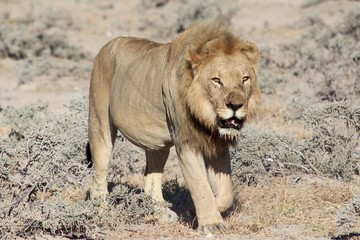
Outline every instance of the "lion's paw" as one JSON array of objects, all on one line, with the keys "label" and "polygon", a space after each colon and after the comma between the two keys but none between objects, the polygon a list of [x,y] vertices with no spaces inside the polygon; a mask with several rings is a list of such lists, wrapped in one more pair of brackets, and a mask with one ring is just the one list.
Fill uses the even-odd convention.
[{"label": "lion's paw", "polygon": [[178,217],[176,213],[168,208],[164,207],[160,207],[162,208],[157,209],[156,218],[157,218],[159,222],[164,223],[173,223],[178,221]]},{"label": "lion's paw", "polygon": [[201,225],[198,227],[198,231],[201,232],[205,233],[206,235],[211,234],[222,234],[226,232],[227,228],[224,223],[217,223],[215,224]]}]

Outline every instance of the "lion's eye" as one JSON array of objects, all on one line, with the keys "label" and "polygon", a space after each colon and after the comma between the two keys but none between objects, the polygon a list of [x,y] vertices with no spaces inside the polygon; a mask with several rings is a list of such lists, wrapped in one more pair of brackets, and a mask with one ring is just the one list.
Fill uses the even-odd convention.
[{"label": "lion's eye", "polygon": [[211,79],[212,81],[220,85],[223,85],[220,79],[220,78],[215,77]]},{"label": "lion's eye", "polygon": [[243,79],[243,83],[244,83],[250,79],[250,77],[248,76],[244,76]]}]

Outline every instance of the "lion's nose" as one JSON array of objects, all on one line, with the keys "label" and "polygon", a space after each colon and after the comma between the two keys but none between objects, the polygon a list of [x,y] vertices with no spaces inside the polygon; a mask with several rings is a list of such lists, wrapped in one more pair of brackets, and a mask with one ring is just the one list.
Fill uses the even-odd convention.
[{"label": "lion's nose", "polygon": [[242,107],[244,105],[241,103],[234,103],[230,102],[226,104],[226,106],[234,111],[235,111]]},{"label": "lion's nose", "polygon": [[237,93],[230,93],[228,97],[227,96],[226,106],[234,111],[238,110],[239,109],[244,106],[245,100],[245,99],[241,94]]}]

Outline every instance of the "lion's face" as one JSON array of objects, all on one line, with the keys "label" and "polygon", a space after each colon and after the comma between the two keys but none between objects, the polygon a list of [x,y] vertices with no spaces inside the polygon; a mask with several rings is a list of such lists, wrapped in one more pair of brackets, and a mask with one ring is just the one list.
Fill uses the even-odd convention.
[{"label": "lion's face", "polygon": [[257,87],[256,74],[254,67],[242,53],[227,55],[223,54],[211,57],[198,66],[194,73],[193,83],[189,90],[193,93],[193,97],[197,102],[193,101],[190,107],[195,117],[196,117],[209,128],[213,130],[217,130],[221,136],[234,141],[239,134],[249,112],[249,101],[252,95],[252,90]]}]

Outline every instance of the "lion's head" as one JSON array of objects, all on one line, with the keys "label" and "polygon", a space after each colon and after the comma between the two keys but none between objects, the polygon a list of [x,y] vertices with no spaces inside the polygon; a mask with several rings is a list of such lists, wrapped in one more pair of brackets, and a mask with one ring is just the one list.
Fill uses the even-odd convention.
[{"label": "lion's head", "polygon": [[192,78],[188,84],[185,98],[189,110],[194,118],[212,132],[218,132],[221,137],[227,140],[236,140],[245,121],[254,115],[255,106],[260,102],[260,92],[257,80],[256,64],[259,57],[259,53],[255,44],[242,40],[234,36],[230,32],[226,32],[216,38],[211,40],[190,48],[188,56],[188,69],[191,73]]}]

